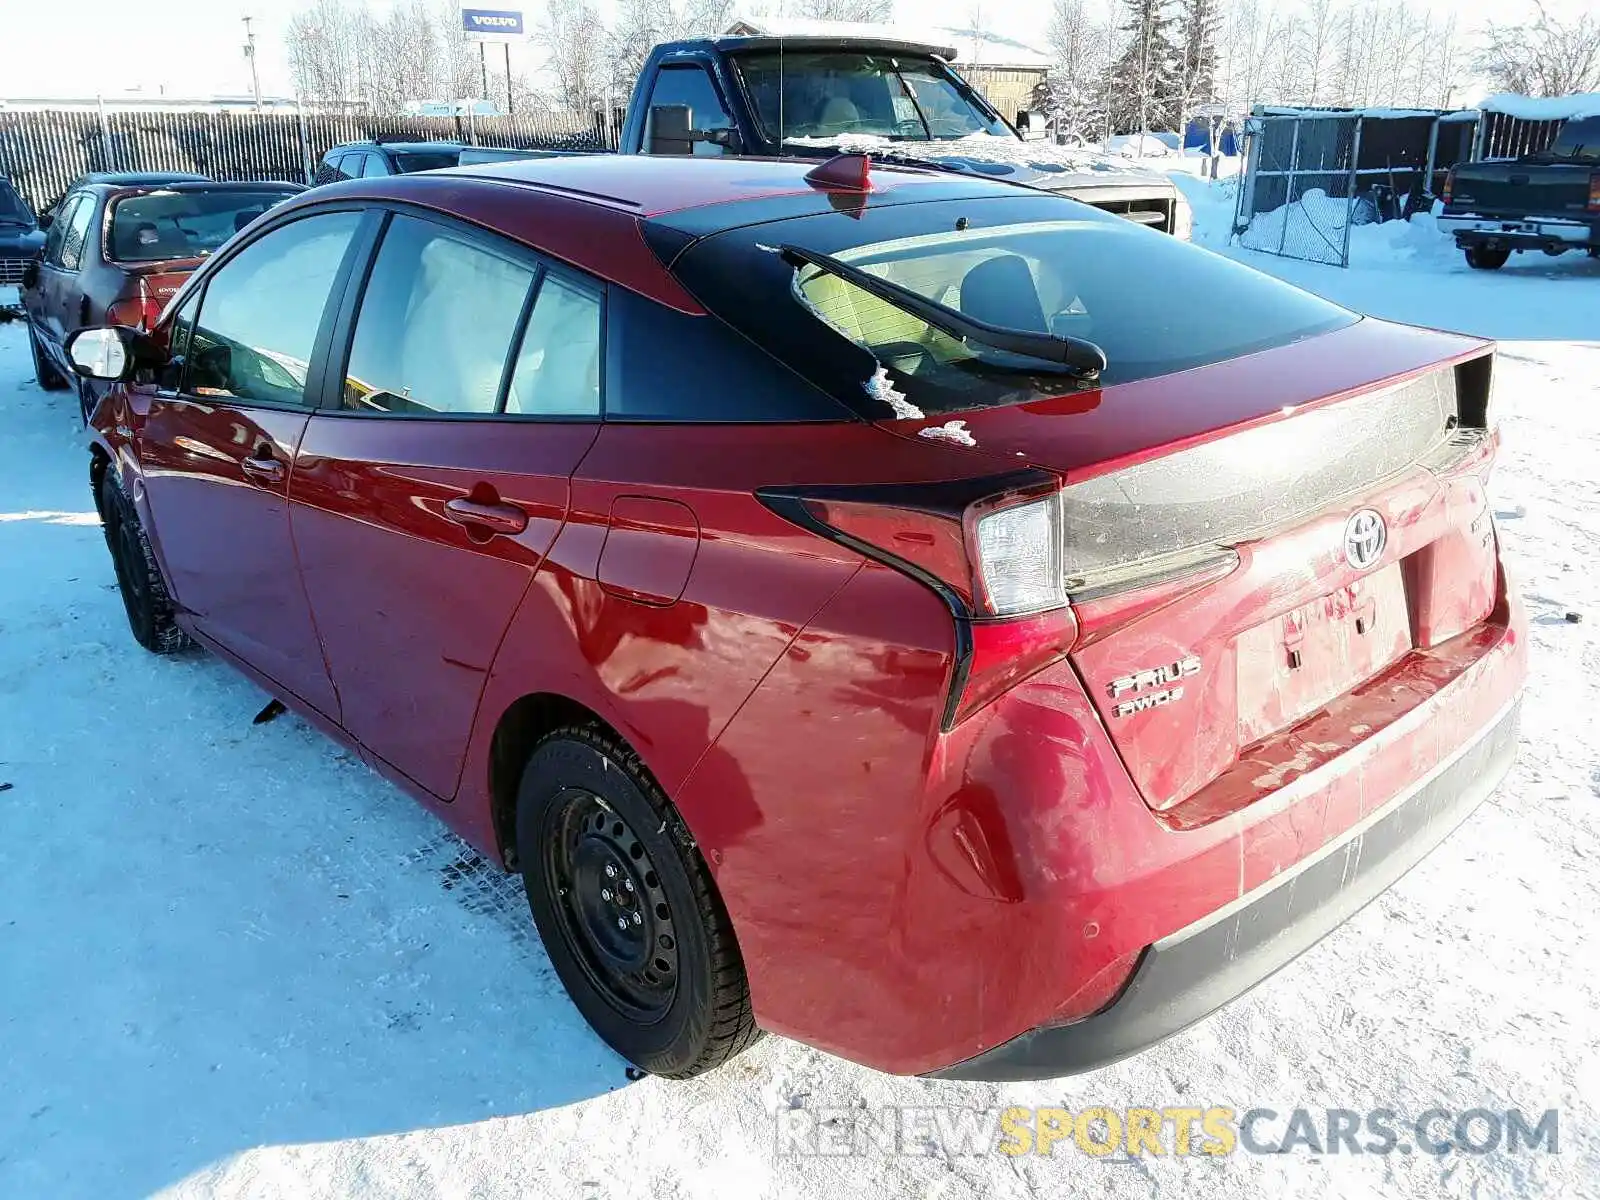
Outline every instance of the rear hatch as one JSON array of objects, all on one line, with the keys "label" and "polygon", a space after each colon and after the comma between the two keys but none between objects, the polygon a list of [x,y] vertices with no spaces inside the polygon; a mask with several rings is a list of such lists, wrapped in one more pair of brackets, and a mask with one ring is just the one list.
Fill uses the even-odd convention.
[{"label": "rear hatch", "polygon": [[1446,209],[1449,215],[1480,215],[1488,217],[1519,218],[1533,216],[1570,218],[1600,215],[1590,211],[1591,175],[1600,171],[1600,164],[1522,162],[1510,163],[1481,163],[1456,168]]},{"label": "rear hatch", "polygon": [[[948,185],[916,187],[921,203],[877,207],[828,196],[831,213],[741,226],[689,244],[656,239],[696,298],[794,370],[892,435],[939,447],[920,490],[806,487],[810,479],[782,480],[813,522],[909,570],[947,598],[970,654],[956,656],[945,729],[966,719],[1011,683],[1068,655],[1149,805],[1179,822],[1187,802],[1248,803],[1381,726],[1446,676],[1440,649],[1484,620],[1496,604],[1498,569],[1483,482],[1494,450],[1488,422],[1490,345],[1480,340],[1367,319],[1185,243],[1047,195],[1005,190],[943,200]],[[1305,723],[1331,711],[1349,718],[1302,745]],[[952,452],[965,456],[966,473],[951,475]]]},{"label": "rear hatch", "polygon": [[[1483,482],[1494,449],[1486,429],[1488,347],[1478,341],[1366,321],[1304,342],[1163,378],[962,415],[961,428],[973,453],[1046,469],[1065,480],[1062,569],[1080,628],[1070,656],[1143,797],[1158,811],[1178,807],[1312,716],[1480,623],[1495,606],[1497,571]],[[1288,780],[1267,767],[1233,780],[1233,803],[1249,802]],[[882,425],[900,436],[921,437],[929,423],[901,420]],[[1347,745],[1330,742],[1303,755],[1302,771]]]}]

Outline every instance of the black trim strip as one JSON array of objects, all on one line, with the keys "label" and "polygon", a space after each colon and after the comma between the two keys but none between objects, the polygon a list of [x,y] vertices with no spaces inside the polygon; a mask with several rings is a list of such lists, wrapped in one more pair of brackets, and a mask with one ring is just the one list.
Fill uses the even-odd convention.
[{"label": "black trim strip", "polygon": [[955,646],[951,680],[941,720],[941,732],[952,730],[971,670],[974,650],[973,624],[976,614],[950,586],[923,568],[822,522],[806,507],[805,500],[833,500],[880,505],[942,516],[960,522],[968,506],[977,501],[1056,488],[1056,477],[1037,469],[1025,469],[1000,475],[929,483],[758,488],[755,496],[776,515],[827,540],[912,577],[939,597],[950,611],[954,622]]}]

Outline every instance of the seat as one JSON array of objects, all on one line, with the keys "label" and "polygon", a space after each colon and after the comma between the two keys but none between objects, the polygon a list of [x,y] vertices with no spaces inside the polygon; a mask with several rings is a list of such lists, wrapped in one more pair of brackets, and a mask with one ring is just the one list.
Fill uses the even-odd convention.
[{"label": "seat", "polygon": [[825,103],[818,120],[818,125],[825,130],[843,130],[847,127],[859,124],[862,117],[857,106],[850,99],[840,96],[833,96]]},{"label": "seat", "polygon": [[960,291],[960,311],[965,315],[994,326],[1043,333],[1050,331],[1032,273],[1024,259],[1014,254],[1004,254],[989,259],[969,270],[963,278]]}]

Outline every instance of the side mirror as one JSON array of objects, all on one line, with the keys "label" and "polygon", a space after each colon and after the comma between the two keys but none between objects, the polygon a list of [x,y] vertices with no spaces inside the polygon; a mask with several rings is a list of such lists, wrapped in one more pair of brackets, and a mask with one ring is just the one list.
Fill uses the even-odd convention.
[{"label": "side mirror", "polygon": [[1044,113],[1034,110],[1024,110],[1017,113],[1016,128],[1023,139],[1031,141],[1042,140],[1048,138],[1047,119]]},{"label": "side mirror", "polygon": [[48,209],[38,214],[36,221],[37,225],[41,230],[48,229],[54,221],[55,215],[53,210]]},{"label": "side mirror", "polygon": [[731,155],[739,155],[743,153],[742,137],[735,128],[718,128],[695,133],[691,135],[694,139],[703,141],[721,146]]},{"label": "side mirror", "polygon": [[647,152],[653,155],[671,155],[684,156],[693,154],[694,135],[692,130],[693,118],[691,107],[684,105],[662,105],[653,107],[649,111],[650,134]]},{"label": "side mirror", "polygon": [[85,327],[69,335],[65,344],[66,353],[77,374],[85,378],[110,382],[124,381],[131,376],[135,357],[132,343],[136,332],[126,328],[116,326]]}]

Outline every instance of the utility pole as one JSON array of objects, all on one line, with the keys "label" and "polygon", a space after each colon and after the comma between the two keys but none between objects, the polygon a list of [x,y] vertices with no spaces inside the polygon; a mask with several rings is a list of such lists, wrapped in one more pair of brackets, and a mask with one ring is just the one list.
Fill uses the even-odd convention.
[{"label": "utility pole", "polygon": [[514,103],[512,93],[512,85],[511,64],[509,52],[509,42],[503,42],[506,79],[507,109],[507,115],[514,115]]},{"label": "utility pole", "polygon": [[254,109],[259,114],[262,110],[261,93],[256,58],[255,36],[251,27],[253,18],[247,15],[241,18],[245,28],[246,39],[243,51],[250,64],[254,102]]}]

